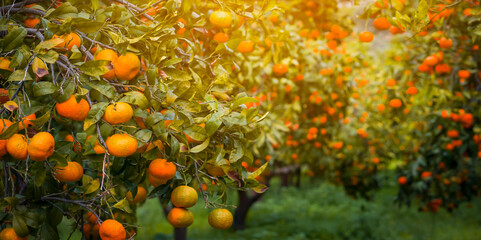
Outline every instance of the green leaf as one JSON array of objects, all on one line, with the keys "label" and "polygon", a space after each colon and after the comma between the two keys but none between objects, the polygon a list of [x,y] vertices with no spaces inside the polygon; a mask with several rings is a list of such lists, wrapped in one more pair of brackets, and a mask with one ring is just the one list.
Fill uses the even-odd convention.
[{"label": "green leaf", "polygon": [[241,98],[240,98],[236,100],[235,101],[232,106],[232,109],[234,109],[238,107],[238,106],[243,104],[248,103],[255,102],[253,103],[258,103],[260,102],[256,99],[251,97],[243,97]]},{"label": "green leaf", "polygon": [[[19,126],[18,121],[7,128],[7,130],[6,130],[0,134],[0,140],[4,140],[9,138],[18,132],[18,130]],[[2,121],[1,119],[0,121]]]},{"label": "green leaf", "polygon": [[78,10],[68,2],[65,2],[62,4],[57,8],[53,8],[48,11],[47,12],[44,17],[51,19],[56,18],[63,19],[75,17],[77,16]]},{"label": "green leaf", "polygon": [[187,81],[191,79],[192,79],[192,77],[187,71],[183,71],[175,68],[166,68],[162,69],[169,77],[175,80],[183,81]]},{"label": "green leaf", "polygon": [[21,237],[25,237],[29,235],[29,230],[27,226],[23,217],[18,214],[14,214],[13,219],[13,224],[12,224],[16,234]]},{"label": "green leaf", "polygon": [[38,55],[38,57],[47,63],[51,64],[55,63],[58,59],[59,58],[59,54],[55,51],[53,50],[49,50],[46,54]]},{"label": "green leaf", "polygon": [[100,102],[92,106],[85,120],[84,121],[84,130],[88,129],[91,126],[97,123],[102,117],[103,116],[108,105],[108,103],[106,102]]},{"label": "green leaf", "polygon": [[145,96],[145,95],[140,92],[135,91],[131,91],[131,92],[124,93],[124,96],[118,101],[121,102],[126,102],[137,106],[143,109],[147,109],[150,105],[149,101],[148,100]]},{"label": "green leaf", "polygon": [[105,96],[110,99],[114,98],[117,92],[116,92],[115,88],[106,82],[102,81],[89,81],[87,84]]},{"label": "green leaf", "polygon": [[113,207],[118,209],[127,213],[132,213],[132,211],[130,207],[130,205],[126,199],[125,198],[121,200],[114,205],[113,206]]},{"label": "green leaf", "polygon": [[33,92],[36,97],[38,97],[55,93],[59,89],[51,82],[38,82],[33,84]]},{"label": "green leaf", "polygon": [[8,81],[14,82],[25,81],[32,81],[33,79],[28,72],[26,72],[23,70],[17,70],[11,74],[8,79]]},{"label": "green leaf", "polygon": [[64,156],[63,156],[56,152],[55,151],[49,159],[51,161],[55,161],[57,167],[66,167],[68,164],[68,159]]},{"label": "green leaf", "polygon": [[93,60],[84,63],[78,66],[79,70],[81,70],[86,75],[95,77],[100,76],[110,71],[110,70],[108,66],[111,62],[107,60]]},{"label": "green leaf", "polygon": [[189,151],[192,153],[198,153],[202,151],[208,147],[210,142],[210,138],[208,137],[203,143],[194,147]]},{"label": "green leaf", "polygon": [[100,183],[98,179],[94,179],[87,184],[83,186],[84,192],[84,194],[88,195],[89,194],[96,192],[100,187]]},{"label": "green leaf", "polygon": [[27,31],[25,28],[21,27],[10,32],[5,36],[1,42],[2,43],[3,51],[1,52],[8,52],[14,49],[18,46],[23,43],[24,38],[27,36]]},{"label": "green leaf", "polygon": [[47,53],[47,50],[49,50],[60,44],[64,42],[64,39],[62,38],[52,38],[54,39],[47,40],[38,44],[35,48],[34,52],[38,54],[43,54]]},{"label": "green leaf", "polygon": [[204,141],[207,137],[206,129],[200,126],[194,125],[184,130],[184,133],[193,139],[197,141]]},{"label": "green leaf", "polygon": [[248,174],[248,178],[250,179],[254,179],[263,173],[266,168],[267,167],[269,163],[267,162],[264,164],[255,171],[251,173]]}]

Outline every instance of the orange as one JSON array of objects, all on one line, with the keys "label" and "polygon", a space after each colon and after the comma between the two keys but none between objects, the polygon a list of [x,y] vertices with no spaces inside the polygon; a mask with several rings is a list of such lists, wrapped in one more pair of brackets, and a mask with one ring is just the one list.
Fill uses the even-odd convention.
[{"label": "orange", "polygon": [[390,106],[394,108],[398,108],[402,106],[402,103],[400,99],[392,99],[389,103]]},{"label": "orange", "polygon": [[225,209],[214,209],[209,213],[208,217],[208,221],[211,226],[212,227],[216,229],[225,229],[229,228],[232,224],[233,222],[233,218],[232,214],[229,210]]},{"label": "orange", "polygon": [[417,94],[418,90],[416,87],[409,87],[406,92],[406,93],[410,95],[414,95]]},{"label": "orange", "polygon": [[[0,88],[0,102],[1,104],[5,103],[10,100],[9,94],[8,90],[4,89],[5,88]],[[1,66],[1,62],[0,60],[0,64]],[[0,69],[2,69],[1,67],[0,65]]]},{"label": "orange", "polygon": [[21,160],[26,160],[28,152],[27,151],[27,146],[28,146],[26,137],[23,135],[19,134],[15,134],[7,140],[6,147],[7,151],[10,155],[16,159]]},{"label": "orange", "polygon": [[34,113],[32,114],[27,116],[23,118],[21,122],[19,122],[19,130],[23,130],[26,126],[27,127],[35,125],[29,120],[34,120],[36,119],[36,115]]},{"label": "orange", "polygon": [[209,19],[212,24],[213,25],[217,27],[223,28],[227,28],[231,26],[232,22],[232,15],[230,12],[224,11],[214,11],[209,17]]},{"label": "orange", "polygon": [[459,70],[458,75],[459,78],[462,78],[466,79],[470,77],[470,72],[467,70]]},{"label": "orange", "polygon": [[61,36],[54,35],[52,38],[53,39],[57,38],[61,38],[65,41],[56,46],[56,47],[62,49],[60,50],[65,50],[69,51],[75,46],[80,47],[81,43],[81,38],[75,33],[68,33],[70,34],[65,34]]},{"label": "orange", "polygon": [[133,115],[133,110],[131,106],[127,103],[123,102],[119,102],[110,105],[107,107],[105,112],[103,116],[103,120],[113,125],[127,122],[131,120]]},{"label": "orange", "polygon": [[0,239],[3,240],[27,240],[28,238],[28,236],[24,237],[23,238],[17,235],[13,228],[4,228],[0,233]]},{"label": "orange", "polygon": [[248,41],[241,41],[237,48],[237,51],[241,53],[249,53],[253,51],[254,49],[254,42],[252,41],[246,40]]},{"label": "orange", "polygon": [[198,195],[195,189],[191,187],[187,186],[178,186],[172,191],[171,196],[171,201],[174,206],[179,207],[185,208],[189,208],[193,206],[197,203],[198,199]]},{"label": "orange", "polygon": [[61,103],[57,103],[56,105],[56,109],[59,115],[77,121],[83,121],[86,117],[90,109],[90,107],[87,101],[82,98],[78,103],[74,95],[73,95],[66,101]]},{"label": "orange", "polygon": [[105,142],[107,147],[110,154],[117,157],[126,157],[131,155],[135,153],[138,147],[138,144],[136,139],[127,134],[121,133],[123,134],[115,134],[107,138],[106,142]]},{"label": "orange", "polygon": [[371,42],[373,40],[374,36],[371,32],[366,31],[359,33],[359,38],[360,42]]},{"label": "orange", "polygon": [[[1,119],[0,122],[0,133],[2,133],[7,130],[7,128],[11,126],[12,124],[12,122],[8,120],[5,119]],[[6,153],[7,155],[7,150],[6,145],[8,140],[0,140],[0,157],[5,155]]]},{"label": "orange", "polygon": [[111,70],[102,76],[105,78],[109,80],[113,80],[115,77],[115,72],[113,68],[113,64],[118,60],[118,56],[116,52],[110,49],[106,49],[101,51],[96,55],[95,59],[98,60],[106,60],[111,61],[111,65],[108,66]]},{"label": "orange", "polygon": [[64,140],[66,141],[73,142],[73,149],[75,153],[77,153],[81,151],[81,146],[79,142],[75,141],[74,140],[73,136],[70,134],[66,136],[65,136]]},{"label": "orange", "polygon": [[122,224],[117,221],[112,219],[108,219],[101,224],[99,231],[100,236],[102,240],[125,240],[126,236],[126,232]]},{"label": "orange", "polygon": [[30,158],[35,161],[43,161],[45,160],[53,154],[55,146],[55,141],[53,137],[50,133],[46,132],[39,132],[31,138],[28,144],[28,153]]},{"label": "orange", "polygon": [[436,65],[438,62],[438,58],[434,56],[429,56],[425,58],[424,63],[431,67]]},{"label": "orange", "polygon": [[129,81],[136,77],[139,72],[141,67],[141,63],[139,59],[135,54],[131,53],[126,53],[126,54],[119,57],[115,63],[113,63],[113,67],[115,72],[116,77],[120,80],[125,81]]},{"label": "orange", "polygon": [[388,79],[387,82],[387,86],[391,87],[395,85],[396,85],[396,81],[395,80],[391,78],[392,79]]},{"label": "orange", "polygon": [[13,68],[9,68],[9,66],[11,62],[9,59],[2,57],[0,57],[0,69],[11,71],[13,72],[14,69]]},{"label": "orange", "polygon": [[403,176],[402,176],[398,178],[398,183],[401,185],[405,185],[407,182],[407,178]]},{"label": "orange", "polygon": [[275,64],[273,67],[273,71],[275,75],[279,77],[282,76],[288,72],[288,66],[285,64]]},{"label": "orange", "polygon": [[379,104],[378,106],[377,104],[377,110],[380,112],[384,111],[385,107],[383,104]]},{"label": "orange", "polygon": [[[93,148],[96,154],[103,154],[105,153],[105,149],[100,145],[98,139],[95,143],[94,147]],[[86,140],[90,139],[93,136],[88,136]]]},{"label": "orange", "polygon": [[447,135],[451,138],[457,138],[459,136],[459,132],[456,130],[449,130],[447,133]]},{"label": "orange", "polygon": [[171,162],[167,162],[167,160],[165,159],[154,159],[150,164],[148,168],[149,178],[149,180],[154,187],[158,186],[162,184],[165,184],[166,182],[174,177],[176,173],[176,165]]},{"label": "orange", "polygon": [[24,21],[25,26],[30,27],[28,28],[32,28],[34,27],[41,22],[39,18],[26,18]]},{"label": "orange", "polygon": [[89,211],[86,215],[87,220],[92,224],[96,224],[98,222],[98,218],[93,213]]},{"label": "orange", "polygon": [[452,39],[447,39],[443,37],[444,38],[441,38],[438,42],[440,47],[446,49],[451,48],[453,46],[453,42]]},{"label": "orange", "polygon": [[68,165],[64,167],[57,167],[56,166],[54,175],[57,180],[61,182],[75,182],[83,178],[83,168],[79,163],[75,162],[68,162]]},{"label": "orange", "polygon": [[137,193],[134,198],[131,192],[127,192],[126,197],[127,201],[131,204],[135,204],[141,202],[142,202],[146,199],[147,195],[147,193],[146,189],[140,186],[138,186],[137,189]]},{"label": "orange", "polygon": [[227,42],[229,40],[229,36],[227,34],[220,32],[214,35],[213,39],[218,42],[221,43]]},{"label": "orange", "polygon": [[189,226],[193,223],[194,219],[193,213],[187,209],[175,207],[169,211],[167,218],[170,224],[175,227],[178,228],[184,228]]},{"label": "orange", "polygon": [[373,25],[376,29],[381,30],[385,30],[389,29],[391,25],[388,20],[387,18],[383,17],[378,17],[373,21]]}]

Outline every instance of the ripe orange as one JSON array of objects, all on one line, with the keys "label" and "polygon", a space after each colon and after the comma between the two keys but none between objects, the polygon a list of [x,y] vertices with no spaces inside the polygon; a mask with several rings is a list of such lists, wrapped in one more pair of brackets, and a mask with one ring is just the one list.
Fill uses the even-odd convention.
[{"label": "ripe orange", "polygon": [[285,64],[275,64],[273,67],[273,71],[275,75],[279,77],[282,76],[288,72],[288,66]]},{"label": "ripe orange", "polygon": [[178,186],[172,191],[171,196],[171,201],[174,206],[179,207],[185,208],[189,208],[193,206],[197,203],[198,199],[198,195],[195,189],[191,187],[187,186]]},{"label": "ripe orange", "polygon": [[0,239],[3,240],[27,240],[28,238],[28,236],[24,237],[23,238],[17,235],[13,228],[9,227],[4,229],[0,232]]},{"label": "ripe orange", "polygon": [[119,103],[115,103],[108,106],[103,116],[103,120],[113,125],[123,123],[130,121],[133,115],[133,110],[131,106],[127,103],[123,102],[117,102]]},{"label": "ripe orange", "polygon": [[366,31],[359,33],[359,38],[360,42],[371,42],[373,40],[374,36],[371,32]]},{"label": "ripe orange", "polygon": [[91,212],[89,211],[86,215],[87,220],[92,224],[96,224],[98,222],[98,218]]},{"label": "ripe orange", "polygon": [[225,33],[219,32],[214,35],[213,39],[218,42],[221,43],[227,42],[229,40],[229,36]]},{"label": "ripe orange", "polygon": [[413,86],[414,87],[409,87],[406,91],[406,93],[410,95],[414,95],[417,94],[418,90],[417,88]]},{"label": "ripe orange", "polygon": [[377,104],[377,109],[380,113],[381,112],[385,110],[385,106],[383,104],[379,104],[378,106]]},{"label": "ripe orange", "polygon": [[391,87],[395,85],[396,85],[396,81],[395,80],[391,78],[392,79],[388,79],[387,82],[387,86]]},{"label": "ripe orange", "polygon": [[52,38],[53,39],[57,38],[61,38],[65,41],[64,42],[57,45],[56,47],[62,49],[60,50],[65,50],[69,51],[75,46],[80,47],[81,43],[81,38],[75,33],[68,33],[70,34],[65,34],[61,36],[54,35]]},{"label": "ripe orange", "polygon": [[134,198],[131,192],[127,192],[126,197],[127,201],[131,204],[135,204],[141,202],[142,202],[146,199],[147,195],[147,193],[146,189],[140,186],[138,186],[137,189],[137,193]]},{"label": "ripe orange", "polygon": [[402,103],[400,99],[392,99],[389,103],[390,106],[394,108],[398,108],[402,106]]},{"label": "ripe orange", "polygon": [[178,228],[184,228],[189,226],[193,223],[194,219],[193,213],[187,209],[175,207],[169,211],[167,218],[170,224],[175,227]]},{"label": "ripe orange", "polygon": [[115,72],[113,68],[113,65],[118,59],[118,56],[116,52],[110,49],[106,49],[101,51],[96,55],[95,59],[98,60],[106,60],[111,61],[111,63],[112,65],[109,65],[110,71],[103,75],[103,77],[109,80],[113,80],[115,77]]},{"label": "ripe orange", "polygon": [[252,41],[246,40],[248,41],[241,41],[237,48],[237,51],[241,53],[249,53],[253,51],[254,49],[254,42]]},{"label": "ripe orange", "polygon": [[11,62],[9,59],[2,57],[0,57],[0,69],[11,71],[13,72],[14,69],[13,68],[9,68],[9,66]]},{"label": "ripe orange", "polygon": [[150,183],[155,187],[166,183],[166,182],[174,177],[176,173],[176,165],[171,162],[167,162],[167,160],[165,159],[154,159],[150,164],[148,169],[149,179]]},{"label": "ripe orange", "polygon": [[138,144],[136,139],[127,134],[122,133],[124,134],[115,134],[107,138],[106,142],[105,142],[107,147],[110,154],[117,157],[126,157],[131,155],[135,153],[138,147]]},{"label": "ripe orange", "polygon": [[19,122],[19,130],[23,130],[26,126],[27,127],[35,125],[29,120],[34,120],[36,119],[36,115],[34,113],[32,114],[27,116],[23,118],[21,122]]},{"label": "ripe orange", "polygon": [[230,12],[224,11],[214,11],[209,17],[209,19],[212,24],[213,25],[217,27],[223,28],[227,28],[231,26],[232,22],[232,15]]},{"label": "ripe orange", "polygon": [[466,79],[470,77],[470,72],[467,70],[461,70],[459,71],[458,72],[458,76],[459,78],[463,78]]},{"label": "ripe orange", "polygon": [[26,18],[24,21],[25,26],[30,27],[28,28],[32,28],[34,27],[42,21],[38,18],[32,18],[28,17],[30,18]]},{"label": "ripe orange", "polygon": [[[95,143],[95,144],[93,148],[96,154],[104,154],[105,152],[105,148],[104,150],[103,146],[100,145],[98,139]],[[86,140],[88,140],[93,136],[88,136]]]},{"label": "ripe orange", "polygon": [[436,65],[438,62],[438,58],[434,56],[429,56],[424,59],[424,63],[431,67]]},{"label": "ripe orange", "polygon": [[447,133],[447,135],[451,138],[457,138],[459,136],[459,132],[456,130],[449,130]]},{"label": "ripe orange", "polygon": [[373,21],[373,25],[376,29],[381,30],[385,30],[389,29],[391,25],[388,20],[387,18],[383,17],[378,17]]},{"label": "ripe orange", "polygon": [[56,109],[59,114],[60,115],[67,118],[77,121],[83,121],[86,117],[90,109],[90,107],[87,101],[82,98],[78,103],[74,95],[73,95],[66,101],[61,103],[57,103],[56,105]]},{"label": "ripe orange", "polygon": [[209,213],[208,217],[208,221],[211,226],[212,227],[216,229],[225,229],[229,228],[232,224],[233,222],[233,218],[232,214],[229,210],[225,209],[214,209]]},{"label": "ripe orange", "polygon": [[122,224],[117,221],[112,219],[108,219],[101,224],[99,231],[100,236],[102,240],[125,240],[126,236],[126,232]]},{"label": "ripe orange", "polygon": [[125,81],[129,81],[136,77],[139,72],[141,67],[141,63],[139,59],[135,54],[131,53],[126,53],[126,54],[119,57],[115,63],[113,63],[113,67],[115,72],[116,77],[120,80]]},{"label": "ripe orange", "polygon": [[[10,92],[6,89],[2,88],[0,88],[0,104],[3,104],[10,100],[9,93]],[[1,64],[2,64],[0,59],[0,69],[2,69]]]},{"label": "ripe orange", "polygon": [[46,132],[39,132],[31,138],[28,144],[28,153],[30,158],[35,161],[43,161],[45,160],[53,154],[55,146],[55,141],[53,137],[50,133]]},{"label": "ripe orange", "polygon": [[452,39],[447,39],[443,37],[444,38],[441,38],[438,42],[440,47],[446,49],[451,48],[453,46],[453,42]]},{"label": "ripe orange", "polygon": [[15,134],[7,140],[6,147],[7,151],[10,155],[16,159],[21,160],[26,160],[28,152],[27,151],[27,145],[28,147],[27,140],[25,136],[26,135],[17,134]]},{"label": "ripe orange", "polygon": [[402,176],[398,178],[398,183],[401,185],[405,185],[407,182],[407,178],[403,176]]},{"label": "ripe orange", "polygon": [[[12,122],[6,119],[1,119],[0,122],[0,133],[2,133],[7,130],[7,128],[11,126],[12,124]],[[7,150],[6,145],[8,140],[0,140],[0,157],[5,155],[6,153],[7,155]]]},{"label": "ripe orange", "polygon": [[79,163],[75,162],[68,162],[68,165],[64,167],[57,167],[56,166],[54,175],[57,180],[61,182],[75,182],[83,178],[83,168]]}]

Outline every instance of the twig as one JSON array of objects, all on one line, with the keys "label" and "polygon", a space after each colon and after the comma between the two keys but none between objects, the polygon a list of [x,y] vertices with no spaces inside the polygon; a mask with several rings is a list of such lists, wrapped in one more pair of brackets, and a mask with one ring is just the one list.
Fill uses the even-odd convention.
[{"label": "twig", "polygon": [[45,196],[41,197],[42,202],[43,201],[53,200],[58,201],[75,204],[82,207],[86,209],[96,216],[100,224],[102,223],[102,221],[99,216],[99,215],[94,212],[92,208],[91,208],[87,205],[89,202],[73,200],[66,199],[54,197],[50,197]]},{"label": "twig", "polygon": [[204,199],[204,201],[207,207],[208,203],[208,197],[205,192],[203,188],[202,187],[202,183],[198,175],[198,163],[194,158],[193,161],[194,159],[194,164],[196,172],[195,171],[195,176],[198,182],[200,190]]}]

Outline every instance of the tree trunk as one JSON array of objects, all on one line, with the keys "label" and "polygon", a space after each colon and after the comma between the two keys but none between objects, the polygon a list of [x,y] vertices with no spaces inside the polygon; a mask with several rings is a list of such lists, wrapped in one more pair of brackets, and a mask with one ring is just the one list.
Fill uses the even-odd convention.
[{"label": "tree trunk", "polygon": [[298,188],[300,188],[301,184],[301,169],[299,165],[296,169],[296,181],[295,186]]},{"label": "tree trunk", "polygon": [[[174,235],[173,233],[174,240],[186,240],[187,238],[187,228],[174,228]],[[172,208],[167,204],[168,205],[164,205],[162,204],[162,200],[159,196],[159,200],[161,203],[164,214],[167,218],[168,214]]]},{"label": "tree trunk", "polygon": [[284,173],[280,174],[281,183],[281,187],[287,187],[289,184],[288,174],[287,173]]},{"label": "tree trunk", "polygon": [[245,224],[247,215],[249,210],[255,202],[256,202],[261,198],[262,194],[256,193],[255,192],[253,196],[249,197],[246,191],[242,191],[238,190],[238,192],[239,202],[234,214],[234,219],[233,226],[235,230],[244,230],[245,228]]}]

